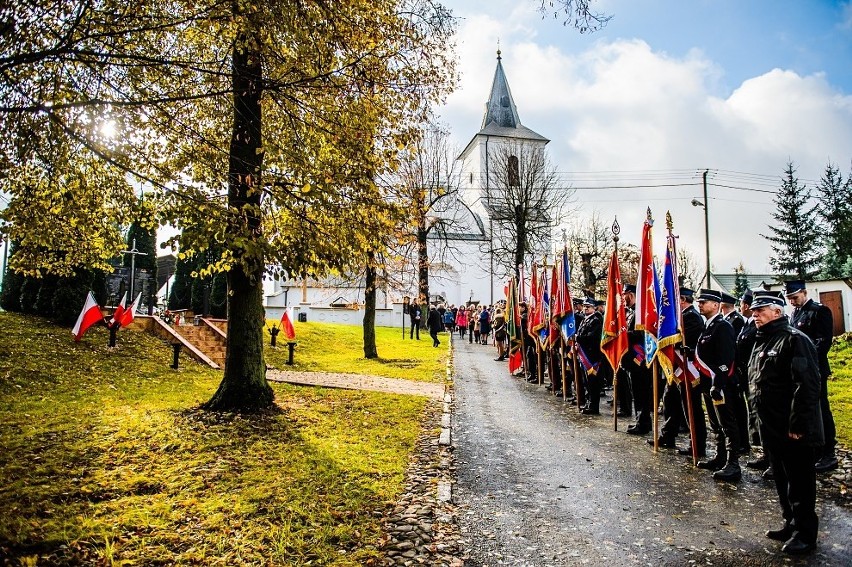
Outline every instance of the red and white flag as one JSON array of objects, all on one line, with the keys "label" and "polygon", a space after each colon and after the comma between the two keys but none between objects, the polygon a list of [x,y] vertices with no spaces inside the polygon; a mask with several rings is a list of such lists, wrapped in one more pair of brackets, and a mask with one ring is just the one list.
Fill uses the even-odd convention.
[{"label": "red and white flag", "polygon": [[72,331],[75,341],[79,341],[88,329],[93,325],[103,321],[104,319],[99,306],[96,301],[92,292],[90,290],[85,303]]},{"label": "red and white flag", "polygon": [[121,327],[126,327],[133,321],[135,312],[138,307],[139,302],[141,298],[141,291],[128,309],[123,312],[121,318],[117,320],[120,322]]},{"label": "red and white flag", "polygon": [[127,293],[125,292],[114,313],[109,322],[109,326],[113,324],[117,321],[120,321],[122,316],[126,310],[126,303]]},{"label": "red and white flag", "polygon": [[291,341],[295,339],[295,331],[290,314],[290,308],[286,308],[282,316],[281,321],[281,328],[286,338]]}]

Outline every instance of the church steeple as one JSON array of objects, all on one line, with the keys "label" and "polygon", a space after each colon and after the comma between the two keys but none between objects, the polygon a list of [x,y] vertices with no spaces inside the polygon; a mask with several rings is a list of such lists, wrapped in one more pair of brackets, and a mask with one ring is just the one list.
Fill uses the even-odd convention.
[{"label": "church steeple", "polygon": [[493,123],[497,126],[508,128],[518,128],[521,124],[501,62],[501,52],[498,47],[497,54],[497,66],[492,84],[490,96],[486,106],[486,110],[481,129],[485,129],[489,124]]}]

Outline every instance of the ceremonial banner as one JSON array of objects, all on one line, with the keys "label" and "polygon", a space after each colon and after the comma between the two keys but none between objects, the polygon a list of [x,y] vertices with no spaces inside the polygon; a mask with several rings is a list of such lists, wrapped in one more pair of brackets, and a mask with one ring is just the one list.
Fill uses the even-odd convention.
[{"label": "ceremonial banner", "polygon": [[548,336],[548,342],[551,347],[555,345],[559,339],[559,321],[558,317],[559,287],[559,275],[558,265],[554,265],[551,274],[550,294],[549,296],[550,312]]},{"label": "ceremonial banner", "polygon": [[536,320],[533,329],[541,347],[546,349],[549,323],[549,296],[547,284],[547,273],[546,268],[543,268],[540,278],[537,283],[536,298],[536,304],[537,308],[536,315]]},{"label": "ceremonial banner", "polygon": [[534,336],[536,326],[540,320],[540,315],[538,305],[536,299],[538,287],[537,282],[537,266],[533,262],[531,270],[530,292],[528,300],[528,310],[527,331],[529,335]]},{"label": "ceremonial banner", "polygon": [[627,352],[629,345],[625,307],[623,299],[623,287],[617,255],[617,249],[612,254],[607,276],[608,292],[601,339],[601,349],[614,371],[617,371],[622,356]]},{"label": "ceremonial banner", "polygon": [[509,372],[513,373],[522,367],[522,359],[523,355],[520,319],[520,311],[517,298],[516,282],[514,277],[510,279],[507,294],[507,304],[506,308],[507,328],[509,339]]},{"label": "ceremonial banner", "polygon": [[595,375],[599,368],[599,363],[593,363],[578,342],[576,343],[577,357],[580,363],[585,371],[587,375]]},{"label": "ceremonial banner", "polygon": [[559,319],[559,324],[563,338],[566,340],[573,338],[576,332],[576,326],[575,317],[572,300],[570,292],[570,265],[567,253],[567,248],[564,248],[559,273],[559,293],[558,310],[556,314]]},{"label": "ceremonial banner", "polygon": [[660,362],[660,366],[667,381],[679,383],[680,379],[674,374],[675,358],[675,344],[682,342],[682,334],[681,311],[679,303],[680,296],[677,271],[675,238],[670,232],[667,238],[667,246],[661,291],[661,299],[659,312],[658,351],[657,358]]},{"label": "ceremonial banner", "polygon": [[659,318],[658,316],[659,296],[660,291],[653,259],[652,236],[653,218],[649,207],[643,229],[640,251],[639,270],[636,290],[635,328],[644,332],[644,357],[646,364],[650,366],[656,353]]},{"label": "ceremonial banner", "polygon": [[296,335],[294,326],[292,321],[291,312],[291,308],[286,308],[283,314],[280,322],[282,331],[284,332],[284,336],[290,341],[294,340]]}]

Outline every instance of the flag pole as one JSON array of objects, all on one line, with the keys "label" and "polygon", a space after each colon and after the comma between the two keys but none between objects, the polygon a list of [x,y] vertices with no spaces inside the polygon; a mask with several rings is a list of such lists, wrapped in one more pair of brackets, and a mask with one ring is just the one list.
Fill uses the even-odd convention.
[{"label": "flag pole", "polygon": [[659,404],[659,363],[656,359],[652,362],[653,398],[653,430],[654,440],[653,449],[654,453],[658,453],[659,435],[659,414],[658,410]]},{"label": "flag pole", "polygon": [[[618,430],[618,374],[617,369],[613,366],[613,393],[612,408],[613,430],[617,432]],[[617,261],[619,235],[620,229],[616,219],[611,228],[613,236],[614,248],[614,253]],[[618,298],[611,298],[607,297],[608,301],[618,301]],[[620,290],[615,290],[617,294],[620,293]]]},{"label": "flag pole", "polygon": [[[697,455],[698,450],[696,442],[695,422],[693,405],[692,400],[692,393],[691,389],[693,388],[688,370],[687,354],[684,348],[680,362],[685,385],[685,391],[690,437],[690,443],[692,451],[693,465],[696,466],[698,458]],[[667,212],[666,219],[667,228],[669,239],[674,238],[673,232],[673,224],[670,212]],[[677,257],[672,259],[675,267],[674,273],[677,277]],[[683,344],[685,348],[685,336],[682,336]]]},{"label": "flag pole", "polygon": [[571,345],[571,350],[572,366],[575,385],[575,394],[578,410],[580,410],[582,406],[583,398],[580,388],[580,384],[579,371],[576,348],[576,339],[572,339]]}]

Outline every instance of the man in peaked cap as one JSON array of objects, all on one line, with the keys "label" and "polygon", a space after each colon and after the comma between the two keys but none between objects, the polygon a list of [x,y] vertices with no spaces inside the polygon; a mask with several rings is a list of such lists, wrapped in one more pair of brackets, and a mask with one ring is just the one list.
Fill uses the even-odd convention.
[{"label": "man in peaked cap", "polygon": [[716,453],[714,457],[698,462],[697,467],[714,471],[713,478],[717,480],[737,482],[741,477],[739,461],[740,448],[738,424],[736,420],[734,402],[736,396],[742,394],[736,384],[735,372],[736,336],[733,327],[724,318],[721,312],[722,294],[718,290],[702,289],[698,296],[699,310],[706,319],[706,324],[698,339],[695,352],[695,363],[701,375],[701,388],[709,420],[716,439]]},{"label": "man in peaked cap", "polygon": [[[693,414],[698,457],[703,457],[705,453],[706,438],[707,434],[704,413],[701,403],[701,396],[698,387],[686,387],[686,381],[682,381],[680,385],[672,383],[665,383],[663,394],[663,423],[660,431],[659,446],[675,448],[675,439],[682,425],[687,423],[686,395],[692,395]],[[683,335],[683,342],[678,347],[688,360],[692,360],[694,356],[694,350],[700,334],[704,327],[704,321],[693,305],[694,297],[694,291],[686,287],[681,287],[679,291],[682,314]],[[680,454],[692,456],[692,447],[685,447],[678,450]],[[653,439],[647,441],[653,445]]]},{"label": "man in peaked cap", "polygon": [[587,370],[580,364],[581,370],[585,376],[585,386],[586,390],[585,405],[581,410],[583,414],[598,415],[601,389],[601,381],[600,370],[607,365],[602,363],[603,354],[600,348],[600,343],[603,324],[603,315],[595,309],[595,299],[587,297],[583,303],[585,317],[582,322],[577,328],[576,337],[576,343],[593,366]]},{"label": "man in peaked cap", "polygon": [[825,446],[817,452],[817,459],[815,466],[817,472],[825,472],[837,468],[838,460],[835,454],[836,430],[827,395],[827,380],[831,373],[828,357],[828,353],[831,347],[833,332],[833,316],[830,309],[808,297],[805,281],[800,280],[785,281],[785,296],[794,309],[791,322],[792,326],[807,335],[813,342],[817,351],[821,380],[820,403],[825,441]]},{"label": "man in peaked cap", "polygon": [[[632,284],[625,284],[623,296],[625,300],[626,308],[628,335],[628,348],[620,362],[620,372],[627,377],[636,413],[635,423],[627,427],[627,433],[634,435],[643,435],[651,431],[651,412],[653,392],[652,385],[653,376],[651,370],[645,363],[644,333],[635,329],[636,286]],[[619,402],[626,418],[629,416],[629,403],[625,405],[625,400],[619,394]],[[619,393],[628,389],[621,387]]]},{"label": "man in peaked cap", "polygon": [[815,512],[816,488],[816,472],[813,463],[815,452],[824,442],[820,405],[821,373],[814,344],[804,334],[790,325],[784,315],[784,299],[772,292],[757,292],[751,305],[757,329],[755,344],[749,363],[749,375],[753,392],[752,397],[759,420],[761,439],[773,470],[784,522],[780,529],[767,531],[765,535],[771,539],[785,542],[781,551],[796,555],[809,553],[815,549],[818,530],[818,518]]},{"label": "man in peaked cap", "polygon": [[[748,431],[748,414],[746,398],[746,394],[744,393],[743,382],[747,382],[747,376],[743,379],[739,371],[739,366],[735,364],[735,377],[737,386],[737,392],[735,398],[730,401],[733,406],[739,429],[740,453],[744,455],[748,454],[750,450],[750,445]],[[745,324],[745,319],[741,313],[735,309],[737,300],[734,296],[722,291],[721,311],[723,318],[731,324],[734,330],[735,336],[738,337]]]},{"label": "man in peaked cap", "polygon": [[[740,312],[744,319],[744,324],[737,336],[737,351],[735,368],[737,375],[738,384],[745,400],[745,416],[742,415],[742,408],[737,412],[737,416],[741,439],[741,444],[745,446],[744,438],[748,439],[748,446],[761,447],[757,418],[750,397],[750,383],[748,373],[749,360],[754,346],[757,330],[751,307],[754,296],[752,290],[745,290],[740,299]],[[765,455],[759,455],[746,462],[746,467],[766,470],[769,463]]]}]

